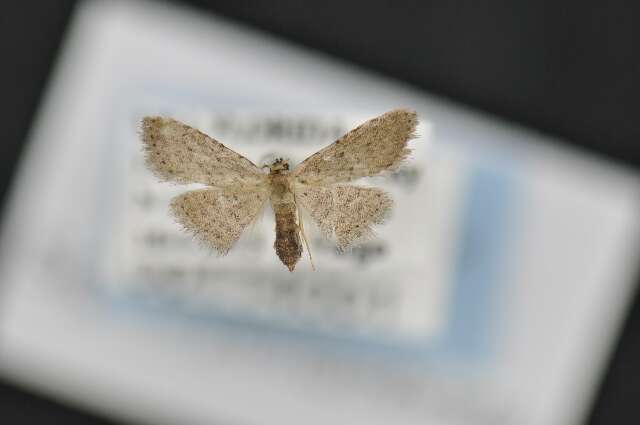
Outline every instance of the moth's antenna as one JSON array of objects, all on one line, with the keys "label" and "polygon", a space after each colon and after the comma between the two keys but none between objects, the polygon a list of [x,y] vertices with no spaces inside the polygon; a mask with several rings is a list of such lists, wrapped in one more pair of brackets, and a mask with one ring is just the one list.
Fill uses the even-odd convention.
[{"label": "moth's antenna", "polygon": [[297,205],[297,203],[295,197],[295,191],[294,194],[294,203],[296,203],[298,214],[298,219],[300,231],[304,243],[307,249],[311,265],[313,271],[316,271],[316,269],[313,261],[311,252],[309,246],[309,244],[304,231],[302,216],[300,209]]}]

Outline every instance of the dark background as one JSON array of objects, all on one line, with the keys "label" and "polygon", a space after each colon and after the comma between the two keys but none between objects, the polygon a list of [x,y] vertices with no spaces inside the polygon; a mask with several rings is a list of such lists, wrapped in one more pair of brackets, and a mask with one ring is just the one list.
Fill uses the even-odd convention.
[{"label": "dark background", "polygon": [[[640,78],[640,6],[631,2],[568,2],[544,0],[508,1],[464,1],[446,0],[411,2],[373,1],[362,2],[330,1],[315,2],[295,1],[186,1],[201,10],[209,10],[277,34],[309,47],[321,50],[398,79],[404,80],[440,95],[564,139],[565,143],[598,153],[635,168],[640,167],[640,91],[636,79]],[[23,0],[3,3],[0,13],[0,109],[3,131],[0,146],[0,203],[4,199],[27,134],[75,2]],[[636,423],[639,418],[640,384],[640,300],[637,296],[590,415],[589,425]],[[0,380],[0,422],[15,424],[105,424],[110,422],[36,395]]]}]

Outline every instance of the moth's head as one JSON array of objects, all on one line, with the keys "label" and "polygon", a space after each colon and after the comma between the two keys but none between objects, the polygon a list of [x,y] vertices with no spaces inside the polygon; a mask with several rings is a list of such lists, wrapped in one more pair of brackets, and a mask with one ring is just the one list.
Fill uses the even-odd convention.
[{"label": "moth's head", "polygon": [[275,173],[289,170],[289,160],[287,159],[281,158],[277,158],[269,165],[270,171],[271,173]]}]

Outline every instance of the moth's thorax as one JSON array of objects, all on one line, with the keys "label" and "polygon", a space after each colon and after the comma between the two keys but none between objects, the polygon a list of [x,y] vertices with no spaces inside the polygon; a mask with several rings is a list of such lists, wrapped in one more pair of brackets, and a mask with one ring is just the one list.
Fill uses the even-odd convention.
[{"label": "moth's thorax", "polygon": [[273,205],[289,203],[294,203],[293,193],[292,190],[288,164],[287,160],[277,159],[273,164],[269,166],[270,170],[269,177],[269,182],[271,190],[271,201]]}]

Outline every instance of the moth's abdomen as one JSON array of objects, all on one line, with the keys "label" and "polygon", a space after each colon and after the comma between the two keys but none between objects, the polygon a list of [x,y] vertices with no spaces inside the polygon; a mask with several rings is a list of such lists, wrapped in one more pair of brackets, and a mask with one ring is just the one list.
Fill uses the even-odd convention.
[{"label": "moth's abdomen", "polygon": [[296,204],[292,202],[273,205],[275,214],[276,228],[276,239],[274,245],[277,254],[281,261],[288,267],[289,271],[293,271],[302,254],[302,246],[299,234],[299,230],[297,222]]}]

